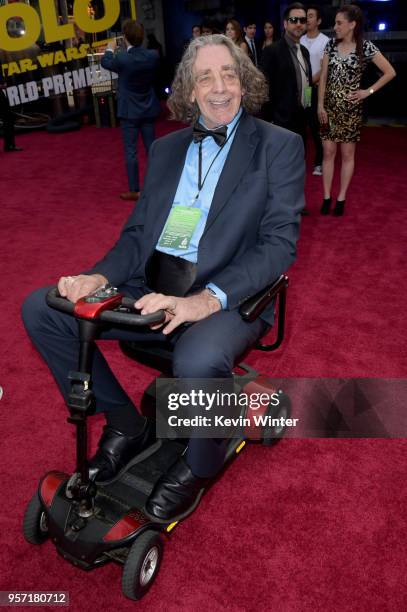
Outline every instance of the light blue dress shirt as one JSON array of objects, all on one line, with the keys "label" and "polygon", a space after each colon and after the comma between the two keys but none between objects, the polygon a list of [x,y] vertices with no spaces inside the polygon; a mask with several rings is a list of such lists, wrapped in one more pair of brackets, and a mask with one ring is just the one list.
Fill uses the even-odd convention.
[{"label": "light blue dress shirt", "polygon": [[[173,256],[181,257],[196,264],[197,260],[199,243],[204,231],[216,187],[225,162],[236,133],[233,129],[239,120],[242,113],[241,109],[227,127],[227,135],[228,139],[220,152],[220,148],[211,136],[207,137],[202,141],[202,178],[203,186],[196,200],[196,196],[198,192],[199,144],[193,142],[189,145],[184,166],[172,206],[188,206],[200,209],[201,215],[193,234],[188,249],[162,247],[157,244],[156,249]],[[220,301],[223,309],[227,308],[227,295],[212,283],[208,283],[207,287],[212,290]],[[211,164],[218,153],[218,156],[211,167]],[[199,121],[204,126],[202,116]],[[164,232],[164,229],[158,241],[159,243]]]}]

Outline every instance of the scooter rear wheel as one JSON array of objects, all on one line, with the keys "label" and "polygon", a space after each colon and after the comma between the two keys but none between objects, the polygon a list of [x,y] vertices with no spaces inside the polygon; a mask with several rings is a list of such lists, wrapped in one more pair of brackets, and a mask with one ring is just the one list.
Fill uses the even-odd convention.
[{"label": "scooter rear wheel", "polygon": [[37,493],[36,492],[28,504],[23,521],[23,533],[26,541],[32,544],[39,545],[46,541],[49,537],[48,532],[47,518],[43,507],[40,501]]},{"label": "scooter rear wheel", "polygon": [[159,534],[153,530],[149,530],[139,535],[132,545],[129,552],[124,566],[122,580],[122,590],[124,595],[133,600],[139,600],[144,596],[152,585],[158,572],[161,561],[163,550],[163,543]]},{"label": "scooter rear wheel", "polygon": [[[288,419],[291,415],[291,402],[289,398],[286,394],[282,393],[280,395],[280,402],[278,406],[270,406],[268,412],[268,416],[274,419]],[[264,427],[262,437],[264,446],[273,446],[283,437],[286,429],[285,425],[277,424],[279,425],[268,426]]]}]

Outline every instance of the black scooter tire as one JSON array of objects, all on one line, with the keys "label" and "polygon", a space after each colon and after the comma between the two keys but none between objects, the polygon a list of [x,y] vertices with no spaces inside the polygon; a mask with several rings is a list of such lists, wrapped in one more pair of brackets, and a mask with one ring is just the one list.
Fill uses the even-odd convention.
[{"label": "black scooter tire", "polygon": [[45,542],[49,537],[47,528],[46,517],[44,510],[37,493],[36,492],[28,504],[23,521],[23,532],[25,540],[30,544],[39,545]]},{"label": "black scooter tire", "polygon": [[[158,573],[163,552],[163,543],[159,534],[155,531],[149,530],[138,536],[132,545],[129,552],[124,566],[122,578],[122,592],[128,598],[134,600],[140,600],[148,591],[152,585]],[[148,563],[150,563],[151,575],[149,576]]]},{"label": "black scooter tire", "polygon": [[[280,397],[280,403],[278,407],[270,406],[267,414],[272,418],[278,418],[283,417],[286,419],[290,417],[292,411],[291,402],[288,396],[283,393]],[[263,429],[262,441],[264,446],[275,446],[281,439],[284,435],[285,431],[285,427],[266,426]]]}]

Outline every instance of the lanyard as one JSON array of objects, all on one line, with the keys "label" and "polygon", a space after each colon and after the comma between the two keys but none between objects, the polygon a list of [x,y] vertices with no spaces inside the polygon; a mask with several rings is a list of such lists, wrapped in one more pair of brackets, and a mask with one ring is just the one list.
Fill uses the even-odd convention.
[{"label": "lanyard", "polygon": [[[304,73],[308,81],[309,78],[308,73],[308,68],[306,62],[306,61],[303,56],[304,65],[303,65],[298,58],[297,53],[297,49],[293,50],[295,49],[291,46],[290,45],[290,49],[294,57],[299,65],[301,69]],[[300,51],[301,55],[302,55],[301,49]],[[307,69],[304,68],[304,66],[305,65]]]},{"label": "lanyard", "polygon": [[229,135],[221,146],[211,162],[202,182],[202,146],[203,140],[199,141],[198,161],[199,159],[198,168],[198,191],[195,197],[195,201],[197,200],[204,185],[210,171],[214,163],[220,154],[222,150],[229,140],[237,128],[240,121],[240,118],[239,118]]}]

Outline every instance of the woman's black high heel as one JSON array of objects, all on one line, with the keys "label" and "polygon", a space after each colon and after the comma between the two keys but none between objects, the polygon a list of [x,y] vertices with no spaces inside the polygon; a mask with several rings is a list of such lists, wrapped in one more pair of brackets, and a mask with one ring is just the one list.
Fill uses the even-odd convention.
[{"label": "woman's black high heel", "polygon": [[344,213],[345,200],[337,200],[336,203],[335,207],[333,211],[333,216],[342,216]]},{"label": "woman's black high heel", "polygon": [[323,215],[327,215],[330,213],[331,201],[331,197],[327,198],[324,198],[323,203],[320,210],[320,214]]}]

